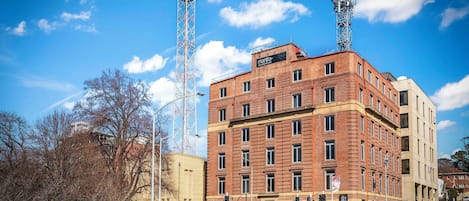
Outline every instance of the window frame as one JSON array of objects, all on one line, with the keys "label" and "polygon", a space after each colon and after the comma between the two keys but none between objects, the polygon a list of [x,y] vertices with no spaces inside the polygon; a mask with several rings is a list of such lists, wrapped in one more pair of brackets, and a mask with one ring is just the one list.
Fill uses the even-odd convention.
[{"label": "window frame", "polygon": [[270,78],[266,80],[266,87],[267,89],[271,89],[275,87],[275,78]]},{"label": "window frame", "polygon": [[242,107],[242,115],[243,117],[247,117],[250,116],[250,104],[243,104]]},{"label": "window frame", "polygon": [[242,143],[250,142],[250,128],[243,128],[241,129],[242,137],[241,135]]},{"label": "window frame", "polygon": [[326,140],[324,143],[325,148],[325,152],[324,156],[325,160],[335,160],[335,140]]},{"label": "window frame", "polygon": [[220,146],[224,146],[226,143],[226,133],[225,131],[222,131],[218,132],[218,145]]},{"label": "window frame", "polygon": [[266,138],[269,139],[274,139],[275,137],[275,124],[269,124],[267,125],[266,126]]},{"label": "window frame", "polygon": [[219,153],[218,156],[218,170],[224,170],[226,167],[226,154],[224,153]]},{"label": "window frame", "polygon": [[335,130],[335,115],[331,114],[332,115],[325,115],[324,118],[324,131],[327,132],[334,132]]},{"label": "window frame", "polygon": [[225,87],[223,87],[219,89],[219,97],[222,98],[226,97],[227,95],[227,88]]},{"label": "window frame", "polygon": [[301,163],[302,161],[302,145],[300,144],[293,144],[292,147],[292,163]]},{"label": "window frame", "polygon": [[266,150],[266,165],[269,165],[270,166],[275,164],[275,147],[267,147]]},{"label": "window frame", "polygon": [[300,135],[301,135],[302,131],[302,125],[301,120],[293,120],[292,123],[292,134],[293,136]]},{"label": "window frame", "polygon": [[240,166],[245,167],[249,167],[250,165],[250,150],[242,150],[242,154],[241,152],[242,158],[241,156],[242,160],[242,165]]},{"label": "window frame", "polygon": [[226,110],[224,107],[223,109],[219,109],[219,122],[227,121],[226,120]]},{"label": "window frame", "polygon": [[335,63],[333,62],[329,62],[331,63],[326,63],[324,66],[324,75],[329,76],[329,75],[333,75],[335,72]]},{"label": "window frame", "polygon": [[244,93],[252,91],[251,90],[251,82],[250,81],[247,81],[243,82],[243,91]]},{"label": "window frame", "polygon": [[331,103],[335,102],[335,87],[329,87],[324,89],[324,103]]},{"label": "window frame", "polygon": [[268,99],[266,102],[266,112],[269,113],[275,112],[275,99]]},{"label": "window frame", "polygon": [[293,73],[293,82],[301,81],[302,79],[302,69],[296,69],[298,70],[294,70]]},{"label": "window frame", "polygon": [[292,97],[292,108],[298,108],[302,106],[302,94],[300,93],[296,94],[293,94]]},{"label": "window frame", "polygon": [[301,171],[296,171],[292,172],[292,191],[295,192],[300,192],[302,189],[302,175]]}]

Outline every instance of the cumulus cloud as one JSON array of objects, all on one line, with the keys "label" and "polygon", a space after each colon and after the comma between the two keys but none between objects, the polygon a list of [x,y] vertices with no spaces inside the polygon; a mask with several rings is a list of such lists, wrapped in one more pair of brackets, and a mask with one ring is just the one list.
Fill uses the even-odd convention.
[{"label": "cumulus cloud", "polygon": [[40,30],[44,31],[45,33],[49,33],[54,30],[56,29],[56,23],[49,23],[48,20],[44,19],[40,19],[37,24],[37,26],[38,26]]},{"label": "cumulus cloud", "polygon": [[138,73],[142,73],[146,72],[155,71],[163,68],[169,59],[170,58],[164,58],[160,55],[159,54],[155,54],[154,56],[144,61],[143,61],[137,56],[133,56],[133,59],[122,67],[129,72],[134,74]]},{"label": "cumulus cloud", "polygon": [[250,43],[249,44],[249,48],[254,48],[270,44],[276,41],[274,40],[276,39],[269,37],[265,38],[259,37],[257,38],[256,39],[256,40]]},{"label": "cumulus cloud", "polygon": [[19,36],[23,36],[26,32],[26,23],[24,20],[20,22],[17,26],[18,27],[10,28],[12,27],[8,27],[7,26],[6,31],[11,33],[11,34]]},{"label": "cumulus cloud", "polygon": [[466,75],[463,79],[457,82],[452,83],[448,83],[437,91],[437,92],[430,97],[435,102],[437,106],[437,110],[442,111],[447,111],[463,107],[469,104],[469,75]]},{"label": "cumulus cloud", "polygon": [[68,22],[72,20],[80,20],[85,21],[89,20],[91,16],[91,12],[89,11],[83,11],[78,14],[74,14],[66,12],[63,12],[61,16],[61,17],[64,21]]},{"label": "cumulus cloud", "polygon": [[354,10],[354,15],[359,18],[363,18],[368,20],[370,22],[375,22],[379,21],[383,22],[394,23],[404,22],[420,12],[423,7],[427,4],[433,3],[435,0],[403,0],[405,1],[397,0],[358,0]]},{"label": "cumulus cloud", "polygon": [[463,19],[469,12],[469,6],[461,8],[449,8],[445,9],[441,15],[442,16],[442,20],[439,27],[440,29],[441,30],[446,28],[452,24],[455,21]]},{"label": "cumulus cloud", "polygon": [[96,28],[94,24],[90,25],[77,25],[74,27],[75,29],[76,30],[84,32],[93,33],[97,32]]},{"label": "cumulus cloud", "polygon": [[240,65],[245,65],[251,63],[251,56],[247,51],[238,49],[233,46],[229,46],[225,47],[223,41],[211,41],[198,48],[194,56],[194,62],[197,73],[200,77],[199,86],[206,87],[210,85],[214,79],[226,74],[235,72],[239,69]]},{"label": "cumulus cloud", "polygon": [[220,12],[220,16],[227,21],[229,25],[237,27],[246,27],[258,28],[269,25],[271,23],[283,21],[289,19],[290,22],[294,22],[298,20],[300,16],[309,15],[310,11],[303,5],[299,3],[294,3],[289,1],[277,0],[257,0],[256,2],[248,3],[242,3],[238,11],[230,7],[226,7],[222,8]]},{"label": "cumulus cloud", "polygon": [[166,77],[163,77],[155,81],[149,83],[149,92],[151,95],[152,101],[160,105],[160,106],[170,102],[171,101],[176,97],[176,89],[175,91],[176,84],[174,81]]},{"label": "cumulus cloud", "polygon": [[455,125],[456,123],[456,122],[449,120],[443,120],[439,122],[438,121],[437,128],[440,131],[448,128]]}]

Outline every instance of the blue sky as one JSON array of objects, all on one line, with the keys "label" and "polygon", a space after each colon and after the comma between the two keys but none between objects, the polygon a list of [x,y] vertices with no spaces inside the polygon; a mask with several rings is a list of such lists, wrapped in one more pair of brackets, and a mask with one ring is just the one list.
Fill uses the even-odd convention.
[{"label": "blue sky", "polygon": [[[103,70],[116,68],[129,73],[132,77],[145,81],[156,96],[153,100],[156,105],[161,105],[172,99],[174,78],[176,35],[176,1],[162,0],[140,0],[136,1],[122,0],[105,1],[89,0],[53,0],[45,2],[34,0],[2,0],[0,7],[0,75],[1,89],[0,110],[15,112],[24,117],[31,123],[56,109],[67,109],[80,99],[84,81],[99,76]],[[461,138],[469,134],[469,21],[469,2],[462,0],[358,0],[353,21],[353,49],[370,62],[381,72],[391,71],[396,77],[405,76],[414,79],[438,107],[438,156],[446,156],[463,146]],[[195,72],[198,76],[199,89],[207,93],[210,82],[228,72],[241,72],[250,70],[250,52],[253,47],[267,43],[278,44],[293,42],[302,48],[309,56],[321,55],[335,50],[335,17],[331,1],[255,0],[197,0]],[[207,97],[202,97],[198,109],[198,126],[206,136],[207,112]],[[206,153],[205,138],[198,139],[201,156]]]}]

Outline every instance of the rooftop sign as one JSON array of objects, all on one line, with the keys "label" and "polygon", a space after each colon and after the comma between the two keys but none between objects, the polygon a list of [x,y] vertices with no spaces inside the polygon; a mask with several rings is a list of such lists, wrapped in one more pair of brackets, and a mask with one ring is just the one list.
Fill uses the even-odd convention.
[{"label": "rooftop sign", "polygon": [[265,57],[258,59],[257,60],[257,67],[261,67],[266,65],[278,62],[286,60],[286,52],[282,52],[277,54]]}]

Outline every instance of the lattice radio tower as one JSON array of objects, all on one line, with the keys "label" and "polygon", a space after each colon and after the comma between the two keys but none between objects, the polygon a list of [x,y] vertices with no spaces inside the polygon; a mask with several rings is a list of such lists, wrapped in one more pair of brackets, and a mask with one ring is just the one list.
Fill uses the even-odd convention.
[{"label": "lattice radio tower", "polygon": [[195,48],[195,14],[196,0],[177,0],[177,36],[176,59],[176,81],[177,97],[183,97],[181,103],[175,104],[174,113],[173,130],[173,134],[172,138],[173,142],[173,146],[175,145],[184,153],[191,147],[188,143],[188,136],[193,136],[197,135],[196,95],[196,81],[194,71],[193,59]]},{"label": "lattice radio tower", "polygon": [[334,6],[334,10],[336,14],[336,36],[337,46],[339,51],[351,50],[352,46],[352,24],[353,8],[356,2],[355,0],[332,0]]}]

